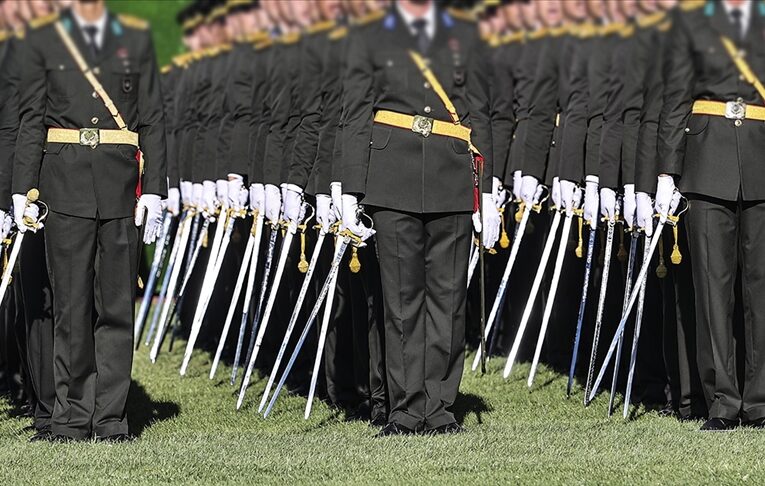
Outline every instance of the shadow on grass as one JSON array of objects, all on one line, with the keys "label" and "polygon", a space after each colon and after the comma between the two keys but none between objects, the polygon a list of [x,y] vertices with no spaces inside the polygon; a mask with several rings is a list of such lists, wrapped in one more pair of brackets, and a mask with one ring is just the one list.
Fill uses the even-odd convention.
[{"label": "shadow on grass", "polygon": [[459,393],[455,402],[452,408],[453,413],[457,422],[462,425],[468,415],[475,414],[478,425],[483,423],[483,413],[490,412],[492,410],[484,399],[480,396],[468,393]]},{"label": "shadow on grass", "polygon": [[155,423],[171,419],[180,415],[180,407],[176,402],[158,401],[153,401],[142,385],[133,380],[130,387],[128,403],[127,407],[130,433],[136,437],[140,437],[146,429],[150,427]]}]

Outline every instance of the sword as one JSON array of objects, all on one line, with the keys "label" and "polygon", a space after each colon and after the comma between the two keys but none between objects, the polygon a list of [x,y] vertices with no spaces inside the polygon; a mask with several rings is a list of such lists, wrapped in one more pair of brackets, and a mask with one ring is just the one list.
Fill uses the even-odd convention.
[{"label": "sword", "polygon": [[266,401],[274,382],[296,323],[312,279],[321,252],[321,248],[326,237],[326,233],[320,231],[311,259],[307,272],[305,275],[294,309],[291,316],[282,342],[275,361],[259,406],[258,411],[260,413],[265,405]]},{"label": "sword", "polygon": [[584,281],[578,314],[576,331],[575,336],[572,357],[569,372],[566,395],[569,398],[573,384],[578,355],[580,340],[587,300],[590,277],[592,266],[597,233],[596,229],[590,227],[588,246],[585,268]]},{"label": "sword", "polygon": [[568,239],[573,218],[573,213],[566,215],[560,239],[553,276],[543,316],[542,324],[537,342],[536,348],[527,384],[530,389],[532,387],[541,354],[543,344],[545,337],[556,295],[564,261]]},{"label": "sword", "polygon": [[[245,362],[249,363],[254,346],[260,322],[262,307],[265,301],[268,290],[268,285],[273,264],[273,258],[275,253],[276,241],[279,231],[278,224],[273,224],[269,223],[271,227],[263,277],[258,301],[256,305],[255,311],[250,328],[250,335]],[[238,365],[237,359],[232,370],[231,385],[235,383]]]},{"label": "sword", "polygon": [[338,273],[335,274],[330,285],[331,290],[326,300],[317,350],[311,377],[311,381],[304,414],[304,419],[307,420],[310,416],[321,364],[321,362],[330,320],[332,315],[332,310],[336,288]]},{"label": "sword", "polygon": [[[618,344],[619,337],[623,332],[633,307],[638,298],[647,276],[651,259],[658,245],[660,238],[657,236],[650,241],[649,251],[645,257],[640,272],[636,281],[640,284],[633,287],[629,302],[627,307],[623,313],[615,334],[608,349],[604,362],[590,393],[589,401],[593,400],[600,384],[605,374],[606,369]],[[655,230],[656,235],[660,235],[666,222],[666,217],[662,216]]]},{"label": "sword", "polygon": [[478,263],[480,254],[479,255],[479,250],[477,245],[471,245],[470,260],[469,258],[468,273],[467,286],[469,289],[472,279],[473,275]]},{"label": "sword", "polygon": [[358,244],[361,240],[347,231],[341,233],[342,238],[337,249],[328,275],[318,297],[294,350],[282,374],[269,404],[264,413],[264,417],[268,416],[273,408],[277,399],[307,337],[330,290],[333,286],[342,259],[352,239]]},{"label": "sword", "polygon": [[135,320],[134,333],[134,342],[139,343],[151,302],[153,297],[154,291],[161,269],[162,262],[164,261],[171,236],[170,229],[173,217],[169,212],[165,212],[163,223],[162,235],[159,242],[156,246],[148,280],[145,286],[145,290],[137,316]]},{"label": "sword", "polygon": [[556,210],[545,245],[541,259],[523,315],[512,347],[507,359],[504,370],[503,376],[506,380],[511,373],[516,358],[519,351],[522,338],[524,334],[532,313],[536,298],[540,288],[554,243],[556,234],[561,218],[561,213]]},{"label": "sword", "polygon": [[[234,226],[235,219],[243,215],[230,209],[225,211],[225,217],[219,218],[218,228],[216,228],[216,237],[218,235],[222,219],[223,233],[216,247],[214,240],[210,259],[214,262],[211,268],[208,262],[208,272],[206,272],[202,289],[200,293],[200,300],[197,307],[190,334],[180,371],[181,376],[185,375],[192,355],[195,344],[204,321],[205,316],[211,300],[214,290],[230,241]],[[224,215],[223,210],[220,215]]]},{"label": "sword", "polygon": [[250,262],[254,244],[254,238],[250,237],[248,240],[242,262],[242,265],[237,277],[234,290],[231,301],[218,344],[210,373],[209,378],[213,379],[218,366],[229,331],[230,327],[241,293],[244,281],[250,266]]},{"label": "sword", "polygon": [[[509,278],[519,251],[520,246],[523,238],[530,214],[533,208],[524,206],[520,223],[518,224],[512,246],[510,255],[500,282],[499,288],[490,312],[486,325],[484,340],[488,339],[490,333],[494,324],[499,318],[500,310],[504,303]],[[470,370],[475,371],[480,363],[482,349],[480,343]]]},{"label": "sword", "polygon": [[[181,232],[178,244],[178,250],[175,260],[171,255],[172,269],[167,270],[170,275],[167,292],[170,296],[174,293],[181,270],[181,262],[185,253],[187,244],[190,236],[192,223],[188,219],[182,222],[179,229]],[[160,336],[164,333],[164,329],[173,299],[171,298],[166,298],[158,320],[159,327],[157,335]],[[159,337],[155,340],[150,352],[150,360],[155,364],[158,353],[161,340]]]},{"label": "sword", "polygon": [[[637,242],[637,233],[632,231],[630,246],[626,280],[625,287],[625,292],[623,306],[623,313],[627,305],[633,282],[632,281],[636,256]],[[623,332],[619,338],[617,349],[616,359],[614,365],[611,390],[609,399],[608,414],[610,417],[613,413],[613,408],[618,380],[618,375],[621,358],[623,342]]]},{"label": "sword", "polygon": [[252,230],[249,238],[254,240],[254,247],[250,263],[250,267],[243,305],[238,338],[230,383],[233,387],[235,383],[237,368],[240,360],[246,328],[249,321],[250,302],[254,291],[254,286],[261,245],[264,219],[256,209],[255,214],[254,229]]},{"label": "sword", "polygon": [[[638,299],[638,305],[630,361],[627,386],[625,393],[625,399],[623,411],[623,418],[626,419],[628,417],[631,398],[638,346],[644,307],[646,282],[647,278],[641,281],[640,292]],[[651,263],[648,251],[651,245],[651,237],[646,236],[644,243],[644,247],[643,264]],[[659,239],[657,235],[656,239]]]},{"label": "sword", "polygon": [[603,273],[601,283],[597,313],[590,359],[586,384],[585,388],[584,405],[588,406],[590,401],[588,398],[591,388],[594,370],[596,364],[599,336],[601,330],[609,277],[615,226],[615,220],[607,220],[607,236],[605,248],[605,255]]}]

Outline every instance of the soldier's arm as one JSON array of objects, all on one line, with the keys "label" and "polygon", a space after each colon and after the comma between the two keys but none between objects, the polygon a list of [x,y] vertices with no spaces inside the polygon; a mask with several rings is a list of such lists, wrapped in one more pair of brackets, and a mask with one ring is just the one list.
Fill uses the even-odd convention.
[{"label": "soldier's arm", "polygon": [[690,117],[693,100],[694,70],[690,36],[676,16],[670,29],[663,61],[664,89],[663,104],[660,121],[658,148],[658,169],[660,173],[682,176],[685,143],[684,136],[684,130]]},{"label": "soldier's arm", "polygon": [[509,63],[514,61],[507,58],[508,54],[506,46],[499,46],[496,51],[494,58],[493,79],[491,95],[492,110],[491,119],[493,150],[493,160],[494,166],[493,175],[501,180],[505,179],[508,155],[514,126],[513,100],[514,96],[514,80]]},{"label": "soldier's arm", "polygon": [[635,169],[637,145],[637,140],[639,135],[641,108],[643,101],[644,82],[647,74],[648,56],[646,38],[645,33],[640,33],[631,40],[631,56],[624,81],[624,106],[622,111],[623,129],[622,140],[621,161],[622,185],[635,184]]},{"label": "soldier's arm", "polygon": [[144,47],[140,64],[140,75],[138,95],[138,112],[137,129],[144,160],[144,173],[142,181],[142,189],[144,193],[159,195],[163,197],[167,197],[167,150],[162,95],[154,48],[150,32],[146,30]]},{"label": "soldier's arm", "polygon": [[234,90],[234,83],[240,70],[237,65],[238,50],[233,50],[228,54],[229,58],[226,64],[226,68],[227,78],[224,84],[224,92],[222,96],[222,116],[218,128],[218,140],[215,157],[215,179],[226,179],[228,174],[236,172],[232,167],[232,161],[231,154],[233,150],[232,144],[233,128],[233,114],[236,102]]},{"label": "soldier's arm", "polygon": [[40,170],[46,134],[44,123],[47,95],[47,81],[43,46],[39,44],[41,33],[29,32],[24,42],[20,44],[19,54],[24,61],[20,63],[21,67],[21,75],[19,87],[19,111],[20,123],[15,155],[12,180],[12,194],[26,194],[30,189],[38,187]]},{"label": "soldier's arm", "polygon": [[169,187],[178,189],[180,180],[177,149],[176,132],[174,125],[176,119],[175,112],[175,104],[174,100],[176,85],[178,77],[176,72],[171,71],[163,74],[161,79],[163,96],[163,104],[165,112],[165,125],[167,148],[167,170]]},{"label": "soldier's arm", "polygon": [[18,131],[19,118],[18,93],[18,59],[16,49],[17,39],[11,39],[7,41],[6,51],[0,64],[0,99],[4,101],[0,107],[0,209],[7,212],[10,208],[14,150]]},{"label": "soldier's arm", "polygon": [[662,64],[664,50],[655,37],[650,46],[654,56],[646,73],[643,105],[640,116],[640,125],[637,142],[635,169],[635,176],[636,192],[655,193],[658,173],[657,159],[658,129],[663,99],[663,89]]},{"label": "soldier's arm", "polygon": [[[621,116],[624,103],[624,71],[618,67],[626,60],[618,59],[624,51],[618,44],[612,51],[611,70],[608,79],[609,89],[603,117],[603,125],[600,134],[600,148],[598,162],[599,168],[598,173],[600,186],[615,189],[619,188],[619,176],[623,127]],[[625,40],[618,40],[619,44]]]},{"label": "soldier's arm", "polygon": [[349,41],[347,60],[347,69],[343,82],[343,114],[344,122],[342,132],[342,165],[341,169],[343,192],[363,196],[366,191],[366,182],[369,162],[374,103],[374,70],[372,62],[372,58],[367,46],[366,33],[356,33]]},{"label": "soldier's arm", "polygon": [[492,186],[492,177],[494,172],[492,151],[493,147],[491,123],[490,119],[489,80],[487,75],[490,71],[485,44],[480,41],[476,30],[475,37],[474,50],[468,62],[467,71],[466,93],[470,112],[471,140],[474,146],[480,151],[484,161],[484,171],[483,186],[484,192],[490,193]]},{"label": "soldier's arm", "polygon": [[285,132],[289,117],[291,86],[287,65],[279,60],[274,58],[272,76],[268,78],[269,88],[269,98],[271,102],[271,115],[268,122],[264,158],[264,183],[279,186],[281,182],[281,165],[286,162]]},{"label": "soldier's arm", "polygon": [[561,147],[561,160],[558,176],[562,179],[574,182],[581,183],[584,178],[584,165],[585,143],[587,131],[587,112],[588,90],[587,62],[589,51],[587,41],[583,40],[578,43],[572,58],[571,84],[569,102],[566,112],[564,124],[565,128],[562,138]]},{"label": "soldier's arm", "polygon": [[557,110],[559,76],[558,75],[558,50],[561,46],[552,37],[544,40],[545,44],[540,52],[529,109],[528,129],[525,141],[524,160],[521,168],[523,175],[531,175],[541,182],[545,180],[545,174]]},{"label": "soldier's arm", "polygon": [[229,119],[231,124],[230,147],[228,154],[231,172],[244,176],[248,176],[250,163],[250,147],[253,101],[253,79],[250,73],[249,63],[253,60],[252,52],[247,51],[247,55],[243,55],[241,60],[244,65],[235,65],[234,70],[235,76],[232,81],[231,92],[232,111]]}]

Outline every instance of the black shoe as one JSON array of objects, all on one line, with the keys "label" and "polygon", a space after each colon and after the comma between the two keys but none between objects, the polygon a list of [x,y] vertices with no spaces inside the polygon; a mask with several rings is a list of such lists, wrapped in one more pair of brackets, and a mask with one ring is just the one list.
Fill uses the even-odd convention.
[{"label": "black shoe", "polygon": [[384,427],[387,423],[387,417],[383,414],[379,414],[371,419],[369,425],[376,428],[380,428]]},{"label": "black shoe", "polygon": [[742,424],[745,427],[757,429],[765,429],[765,417],[761,418],[747,421]]},{"label": "black shoe", "polygon": [[668,417],[675,418],[680,417],[678,413],[674,408],[672,402],[667,402],[658,412],[659,417]]},{"label": "black shoe", "polygon": [[120,443],[132,442],[136,440],[136,438],[129,434],[116,434],[110,436],[100,437],[96,437],[96,442],[109,443],[111,444]]},{"label": "black shoe", "polygon": [[62,434],[51,434],[49,441],[51,442],[64,444],[65,443],[69,443],[76,442],[79,440]]},{"label": "black shoe", "polygon": [[375,437],[379,438],[391,436],[409,435],[413,435],[415,431],[407,427],[401,425],[394,422],[390,422],[377,433]]},{"label": "black shoe", "polygon": [[51,442],[54,436],[49,428],[40,430],[28,440],[30,443],[41,442]]},{"label": "black shoe", "polygon": [[733,420],[722,418],[712,418],[705,422],[702,426],[700,430],[707,432],[715,432],[732,431],[740,425],[739,419]]},{"label": "black shoe", "polygon": [[450,435],[457,434],[465,432],[464,428],[455,422],[446,424],[424,432],[429,435]]}]

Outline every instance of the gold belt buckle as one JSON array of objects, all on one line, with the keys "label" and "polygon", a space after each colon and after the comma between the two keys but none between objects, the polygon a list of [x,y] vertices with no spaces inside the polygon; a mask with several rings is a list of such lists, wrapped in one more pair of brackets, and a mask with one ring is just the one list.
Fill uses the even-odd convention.
[{"label": "gold belt buckle", "polygon": [[418,133],[424,137],[428,137],[432,133],[434,121],[432,118],[427,117],[419,115],[415,115],[413,119],[412,127],[411,129],[414,133]]},{"label": "gold belt buckle", "polygon": [[745,119],[746,115],[746,105],[740,97],[738,100],[734,101],[726,102],[725,117],[728,119],[737,120],[741,120]]},{"label": "gold belt buckle", "polygon": [[80,131],[79,144],[83,146],[88,146],[94,149],[99,145],[100,141],[100,134],[98,128],[81,128]]}]

